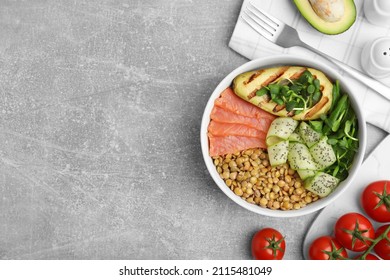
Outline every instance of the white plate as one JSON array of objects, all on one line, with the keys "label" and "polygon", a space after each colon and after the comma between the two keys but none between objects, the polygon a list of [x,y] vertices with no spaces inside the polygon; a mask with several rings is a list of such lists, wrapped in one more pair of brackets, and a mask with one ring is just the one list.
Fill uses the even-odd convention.
[{"label": "white plate", "polygon": [[[390,135],[388,135],[369,156],[364,162],[360,168],[358,173],[352,182],[347,192],[342,193],[339,197],[320,212],[311,226],[306,235],[303,245],[303,253],[305,259],[309,259],[308,252],[310,244],[317,238],[323,235],[333,235],[333,228],[338,218],[342,215],[349,212],[357,212],[367,216],[364,212],[360,205],[360,196],[363,190],[369,183],[380,180],[390,180]],[[375,228],[380,224],[373,222]],[[354,256],[353,252],[351,252],[350,256]]]}]

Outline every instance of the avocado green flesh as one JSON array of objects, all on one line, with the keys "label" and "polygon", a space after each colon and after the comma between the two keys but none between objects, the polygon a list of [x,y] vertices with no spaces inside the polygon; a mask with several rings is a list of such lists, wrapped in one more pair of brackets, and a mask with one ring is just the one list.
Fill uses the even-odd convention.
[{"label": "avocado green flesh", "polygon": [[324,20],[316,14],[311,5],[309,0],[294,0],[295,4],[302,15],[313,27],[322,33],[332,35],[339,34],[346,31],[352,26],[356,19],[356,9],[355,4],[353,0],[343,0],[344,4],[344,14],[342,18],[338,21],[334,22],[329,22]]}]

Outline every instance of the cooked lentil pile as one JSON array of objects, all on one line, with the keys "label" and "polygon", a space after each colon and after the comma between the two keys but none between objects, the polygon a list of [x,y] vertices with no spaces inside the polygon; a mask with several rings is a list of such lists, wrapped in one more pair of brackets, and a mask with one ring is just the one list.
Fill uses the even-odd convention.
[{"label": "cooked lentil pile", "polygon": [[287,163],[279,166],[271,167],[268,158],[267,150],[259,149],[249,149],[233,154],[213,157],[214,164],[219,174],[229,188],[237,195],[248,202],[265,208],[285,210],[299,209],[319,199],[319,197],[303,187],[303,183],[299,176]]}]

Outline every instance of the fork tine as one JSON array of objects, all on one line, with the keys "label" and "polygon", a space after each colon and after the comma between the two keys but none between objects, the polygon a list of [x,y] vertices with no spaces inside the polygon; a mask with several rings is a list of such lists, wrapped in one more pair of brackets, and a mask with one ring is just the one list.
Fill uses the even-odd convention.
[{"label": "fork tine", "polygon": [[268,23],[271,27],[272,25],[276,28],[275,29],[282,25],[282,24],[279,20],[268,13],[265,13],[265,12],[261,10],[257,7],[250,1],[249,3],[256,11],[262,15],[265,20],[268,20],[267,25]]},{"label": "fork tine", "polygon": [[276,29],[272,26],[267,23],[263,18],[258,15],[253,11],[248,8],[247,9],[244,13],[246,12],[247,16],[257,23],[260,26],[267,31],[272,35],[276,32]]},{"label": "fork tine", "polygon": [[[274,34],[262,26],[265,25],[261,23],[257,20],[252,17],[245,11],[244,10],[243,15],[241,15],[241,17],[244,21],[258,33],[268,39],[271,40]],[[249,19],[245,18],[248,17]],[[246,17],[243,16],[245,15]]]}]

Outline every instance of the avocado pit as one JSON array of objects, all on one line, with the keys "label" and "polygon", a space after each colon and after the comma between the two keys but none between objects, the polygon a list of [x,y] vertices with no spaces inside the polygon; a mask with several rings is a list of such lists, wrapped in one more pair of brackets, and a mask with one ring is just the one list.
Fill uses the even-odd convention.
[{"label": "avocado pit", "polygon": [[316,14],[325,21],[330,22],[337,22],[343,17],[345,8],[343,0],[309,0],[312,7]]}]

